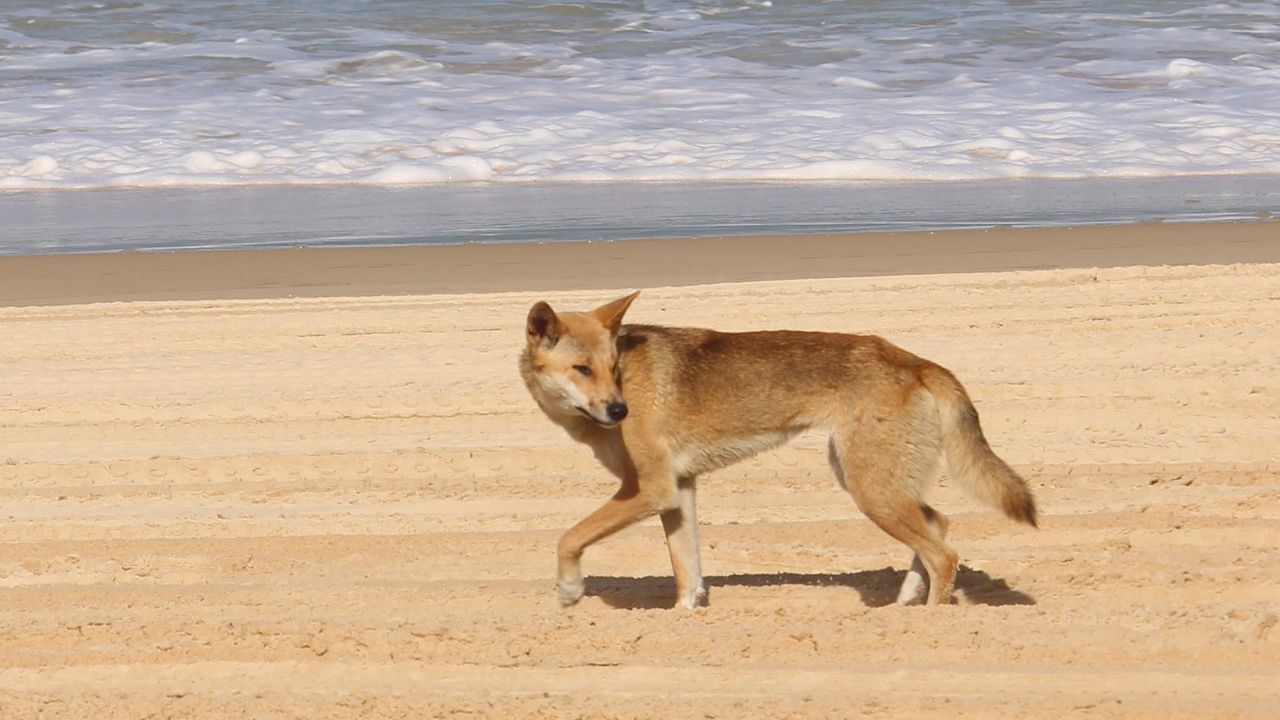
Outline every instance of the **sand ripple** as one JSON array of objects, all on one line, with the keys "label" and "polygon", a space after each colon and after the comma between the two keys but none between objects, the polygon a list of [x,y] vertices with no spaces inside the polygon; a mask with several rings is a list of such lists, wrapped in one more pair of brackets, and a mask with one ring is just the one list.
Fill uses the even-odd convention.
[{"label": "sand ripple", "polygon": [[[907,557],[836,491],[816,435],[703,481],[704,557],[713,604],[695,614],[669,610],[673,592],[660,528],[649,522],[587,553],[588,599],[568,612],[556,608],[551,577],[556,536],[612,490],[587,453],[538,416],[518,380],[514,364],[529,294],[247,301],[157,302],[0,309],[0,629],[0,717],[433,717],[453,712],[470,717],[1066,717],[1267,717],[1280,708],[1280,554],[1280,412],[1280,265],[1173,268],[1131,268],[730,284],[646,291],[631,311],[636,322],[876,332],[954,369],[972,390],[993,446],[1032,480],[1044,514],[1041,531],[1015,526],[943,486],[934,503],[954,517],[952,536],[962,559],[958,606],[934,609],[888,607]],[[575,292],[549,298],[568,306],[588,305],[612,294]]]}]

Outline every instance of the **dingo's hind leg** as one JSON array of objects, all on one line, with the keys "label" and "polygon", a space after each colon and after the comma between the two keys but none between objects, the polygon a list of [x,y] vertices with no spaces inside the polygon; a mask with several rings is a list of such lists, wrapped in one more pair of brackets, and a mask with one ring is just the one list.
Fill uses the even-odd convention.
[{"label": "dingo's hind leg", "polygon": [[859,419],[839,424],[831,439],[831,464],[863,513],[885,532],[907,545],[916,554],[899,595],[899,601],[912,601],[922,591],[926,572],[928,577],[927,604],[949,603],[958,565],[958,555],[942,541],[948,521],[921,501],[924,485],[934,476],[941,456],[937,411],[917,395],[900,404],[875,403],[858,414]]},{"label": "dingo's hind leg", "polygon": [[[928,576],[920,557],[917,553],[912,559],[911,565],[900,588],[896,603],[903,605],[917,604],[924,601],[928,587]],[[939,540],[944,540],[950,523],[945,516],[926,504],[921,503],[921,509],[929,526],[936,534]]]},{"label": "dingo's hind leg", "polygon": [[[912,549],[921,566],[918,570],[913,560],[912,570],[908,572],[907,582],[911,583],[911,571],[924,570],[928,576],[927,605],[949,603],[958,565],[958,555],[940,539],[929,523],[920,503],[909,494],[897,491],[882,474],[863,474],[849,466],[846,481],[858,506],[877,526]],[[912,595],[912,589],[908,586],[900,594]]]},{"label": "dingo's hind leg", "polygon": [[705,604],[707,593],[703,581],[700,564],[699,537],[696,516],[696,478],[683,478],[678,485],[678,497],[679,507],[662,513],[660,517],[666,534],[677,591],[677,605],[691,610]]}]

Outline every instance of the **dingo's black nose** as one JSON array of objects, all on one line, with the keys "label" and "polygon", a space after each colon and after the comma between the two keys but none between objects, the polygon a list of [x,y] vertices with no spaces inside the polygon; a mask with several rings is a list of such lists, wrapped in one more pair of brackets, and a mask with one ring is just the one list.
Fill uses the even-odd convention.
[{"label": "dingo's black nose", "polygon": [[612,402],[607,406],[606,411],[609,418],[614,422],[620,422],[628,415],[628,409],[625,403],[621,402]]}]

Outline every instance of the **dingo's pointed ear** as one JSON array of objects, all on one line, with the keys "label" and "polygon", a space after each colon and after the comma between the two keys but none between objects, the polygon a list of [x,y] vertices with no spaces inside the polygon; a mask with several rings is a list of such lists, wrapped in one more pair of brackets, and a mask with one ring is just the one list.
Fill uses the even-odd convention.
[{"label": "dingo's pointed ear", "polygon": [[527,337],[530,345],[539,344],[543,345],[548,349],[555,346],[561,334],[562,325],[560,320],[549,304],[544,301],[540,301],[531,308],[527,321]]},{"label": "dingo's pointed ear", "polygon": [[641,292],[637,291],[629,295],[596,308],[592,313],[601,324],[609,328],[611,333],[615,335],[619,332],[623,316],[631,304]]}]

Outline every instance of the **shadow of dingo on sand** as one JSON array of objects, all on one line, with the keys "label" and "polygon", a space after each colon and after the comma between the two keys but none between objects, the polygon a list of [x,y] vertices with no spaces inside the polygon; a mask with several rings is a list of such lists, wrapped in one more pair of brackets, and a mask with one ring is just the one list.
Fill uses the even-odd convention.
[{"label": "shadow of dingo on sand", "polygon": [[[790,585],[848,587],[857,591],[867,607],[882,607],[894,604],[905,570],[883,569],[846,573],[753,573],[705,577],[709,597],[714,597],[714,589],[718,587],[764,587]],[[588,577],[586,581],[586,596],[596,596],[612,607],[623,609],[652,609],[673,607],[675,603],[675,585],[672,577]],[[958,603],[994,606],[1017,605],[1035,605],[1034,598],[1009,586],[1004,579],[991,577],[987,572],[961,565],[956,578],[955,588]]]}]

